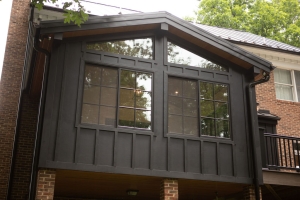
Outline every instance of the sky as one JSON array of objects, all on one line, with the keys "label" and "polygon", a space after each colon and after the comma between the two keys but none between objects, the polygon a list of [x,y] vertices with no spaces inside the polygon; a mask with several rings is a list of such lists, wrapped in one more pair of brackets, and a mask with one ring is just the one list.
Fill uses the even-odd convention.
[{"label": "sky", "polygon": [[[186,16],[192,16],[197,7],[199,3],[199,0],[186,0],[182,1],[170,0],[153,0],[149,1],[137,0],[85,0],[83,1],[98,2],[104,4],[116,6],[140,11],[145,12],[166,11],[172,13],[178,17],[182,18]],[[0,82],[1,80],[1,76],[4,54],[6,41],[11,8],[12,0],[1,0],[0,3],[1,30],[0,33]],[[58,0],[61,1],[63,0]]]}]

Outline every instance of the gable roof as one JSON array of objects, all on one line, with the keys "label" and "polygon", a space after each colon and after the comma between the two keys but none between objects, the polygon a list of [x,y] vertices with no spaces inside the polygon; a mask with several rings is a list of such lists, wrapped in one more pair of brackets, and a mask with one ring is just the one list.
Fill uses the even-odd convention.
[{"label": "gable roof", "polygon": [[165,30],[189,41],[209,51],[235,63],[240,66],[249,69],[254,66],[268,72],[275,68],[270,62],[263,59],[231,43],[192,24],[166,12],[156,12],[154,13],[144,13],[140,14],[118,15],[98,17],[100,16],[92,17],[80,27],[72,24],[65,24],[63,20],[45,21],[40,23],[41,34],[48,34],[63,33],[64,37],[85,36],[89,30],[89,34],[101,34],[96,30],[114,29],[119,28],[119,32],[140,30],[136,27],[142,28],[157,29],[162,29],[162,23],[168,26]]},{"label": "gable roof", "polygon": [[205,30],[214,35],[230,41],[235,42],[254,45],[266,47],[288,51],[295,52],[299,52],[300,54],[300,48],[295,47],[291,45],[285,43],[270,39],[251,33],[245,31],[230,29],[225,28],[217,27],[201,24],[193,24],[196,26],[200,28]]}]

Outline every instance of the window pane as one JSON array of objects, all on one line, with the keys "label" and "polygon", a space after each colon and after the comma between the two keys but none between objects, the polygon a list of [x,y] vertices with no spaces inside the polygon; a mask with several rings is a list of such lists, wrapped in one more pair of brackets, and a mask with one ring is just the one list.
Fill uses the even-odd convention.
[{"label": "window pane", "polygon": [[184,134],[193,135],[195,136],[198,135],[198,119],[193,117],[184,117]]},{"label": "window pane", "polygon": [[114,88],[101,87],[101,105],[107,105],[116,106],[117,94],[117,90],[118,89]]},{"label": "window pane", "polygon": [[116,116],[115,118],[116,112],[116,108],[112,107],[100,106],[100,115],[99,124],[104,125],[109,125],[114,126],[115,124]]},{"label": "window pane", "polygon": [[135,101],[135,93],[133,89],[120,89],[120,106],[133,107],[134,107]]},{"label": "window pane", "polygon": [[169,95],[178,96],[182,96],[182,80],[177,78],[169,78],[168,83],[168,91]]},{"label": "window pane", "polygon": [[150,110],[151,110],[151,93],[149,92],[143,92],[139,90],[136,90],[136,108],[144,108]]},{"label": "window pane", "polygon": [[214,114],[214,103],[213,101],[209,101],[201,100],[200,105],[200,110],[201,116],[210,117],[214,118],[215,117]]},{"label": "window pane", "polygon": [[228,97],[226,96],[228,96],[228,92],[227,85],[219,84],[215,84],[214,91],[214,100],[225,101],[227,101]]},{"label": "window pane", "polygon": [[288,86],[277,84],[275,84],[276,92],[276,98],[278,99],[287,100],[291,100],[292,102],[293,98],[292,86]]},{"label": "window pane", "polygon": [[280,83],[288,84],[292,84],[291,76],[291,72],[289,70],[285,70],[276,68],[274,71],[274,78],[275,82]]},{"label": "window pane", "polygon": [[168,122],[168,132],[174,133],[178,133],[182,134],[183,133],[182,120],[182,116],[169,115]]},{"label": "window pane", "polygon": [[147,91],[151,91],[152,83],[152,74],[142,73],[137,73],[136,76],[137,76],[136,81],[136,89]]},{"label": "window pane", "polygon": [[182,98],[178,97],[175,97],[169,96],[168,105],[168,109],[170,114],[177,114],[182,115]]},{"label": "window pane", "polygon": [[83,103],[82,110],[81,121],[82,123],[97,124],[98,122],[98,118],[99,106],[84,104]]},{"label": "window pane", "polygon": [[183,99],[183,112],[185,116],[190,116],[197,117],[197,101],[193,99]]},{"label": "window pane", "polygon": [[126,70],[122,70],[121,73],[121,82],[120,86],[122,87],[131,88],[135,88],[136,81],[135,78],[135,72],[130,71]]},{"label": "window pane", "polygon": [[88,85],[84,85],[83,104],[84,103],[99,104],[100,91],[100,87],[98,86]]},{"label": "window pane", "polygon": [[196,99],[197,97],[197,83],[196,81],[184,80],[183,83],[183,96],[185,97],[192,98]]},{"label": "window pane", "polygon": [[213,84],[211,83],[204,82],[200,82],[200,99],[213,99]]},{"label": "window pane", "polygon": [[230,118],[229,117],[228,110],[228,104],[226,103],[219,102],[215,102],[215,118],[226,119]]},{"label": "window pane", "polygon": [[135,57],[143,58],[148,59],[152,59],[153,57],[153,45],[152,38],[146,38],[142,39],[135,39],[118,41],[102,42],[91,43],[87,44],[86,48],[89,49],[114,53]]},{"label": "window pane", "polygon": [[102,73],[102,85],[105,86],[117,87],[118,71],[119,70],[107,68],[103,68]]},{"label": "window pane", "polygon": [[215,136],[215,123],[214,119],[202,118],[201,119],[201,134],[204,135]]},{"label": "window pane", "polygon": [[216,135],[217,137],[221,137],[230,138],[229,126],[229,122],[226,120],[217,120],[217,126]]},{"label": "window pane", "polygon": [[222,71],[227,71],[227,69],[210,61],[195,54],[170,42],[168,42],[168,62],[172,63],[188,65],[197,67],[215,70]]},{"label": "window pane", "polygon": [[136,127],[139,128],[149,129],[150,131],[151,127],[151,111],[136,110]]},{"label": "window pane", "polygon": [[101,74],[101,69],[100,67],[96,67],[87,65],[85,67],[85,75],[84,80],[86,84],[91,84],[98,85],[100,84]]},{"label": "window pane", "polygon": [[[296,84],[297,87],[300,87],[300,71],[294,71]],[[300,95],[298,92],[298,96]],[[299,98],[300,97],[298,97],[298,98]]]},{"label": "window pane", "polygon": [[134,109],[120,108],[119,109],[119,126],[123,126],[134,127]]}]

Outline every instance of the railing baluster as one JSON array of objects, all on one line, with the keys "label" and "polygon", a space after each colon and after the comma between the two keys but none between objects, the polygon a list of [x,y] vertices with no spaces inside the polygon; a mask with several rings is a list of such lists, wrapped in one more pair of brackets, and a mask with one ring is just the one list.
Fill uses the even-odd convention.
[{"label": "railing baluster", "polygon": [[280,161],[279,165],[282,166],[283,166],[283,157],[281,145],[282,145],[281,138],[279,138],[279,142],[280,154]]},{"label": "railing baluster", "polygon": [[266,137],[266,141],[265,139],[266,143],[266,166],[269,167],[269,153],[268,140],[269,137]]},{"label": "railing baluster", "polygon": [[297,143],[296,144],[297,149],[298,163],[298,168],[300,168],[300,160],[299,157],[300,159],[299,150],[299,142],[298,144],[299,140],[296,140]]},{"label": "railing baluster", "polygon": [[290,167],[292,167],[292,161],[290,149],[290,140],[288,140],[288,143],[289,155]]},{"label": "railing baluster", "polygon": [[266,160],[267,166],[268,168],[275,167],[279,169],[283,168],[286,169],[291,169],[299,171],[300,159],[300,153],[299,155],[300,147],[300,138],[287,136],[283,136],[274,134],[265,133],[264,135],[265,139],[265,144]]},{"label": "railing baluster", "polygon": [[292,151],[294,163],[293,167],[296,168],[296,162],[295,149],[295,140],[291,140],[292,142]]},{"label": "railing baluster", "polygon": [[286,139],[283,139],[284,143],[284,147],[285,159],[285,167],[289,167],[287,166],[287,162],[286,149]]}]

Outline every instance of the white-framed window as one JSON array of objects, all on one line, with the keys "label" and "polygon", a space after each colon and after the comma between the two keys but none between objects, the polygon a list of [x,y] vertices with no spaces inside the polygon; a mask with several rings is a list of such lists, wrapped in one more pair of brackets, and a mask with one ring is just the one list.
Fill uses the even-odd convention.
[{"label": "white-framed window", "polygon": [[286,100],[291,101],[300,102],[300,71],[276,68],[274,71],[274,77],[276,94],[276,98],[282,100]]}]

